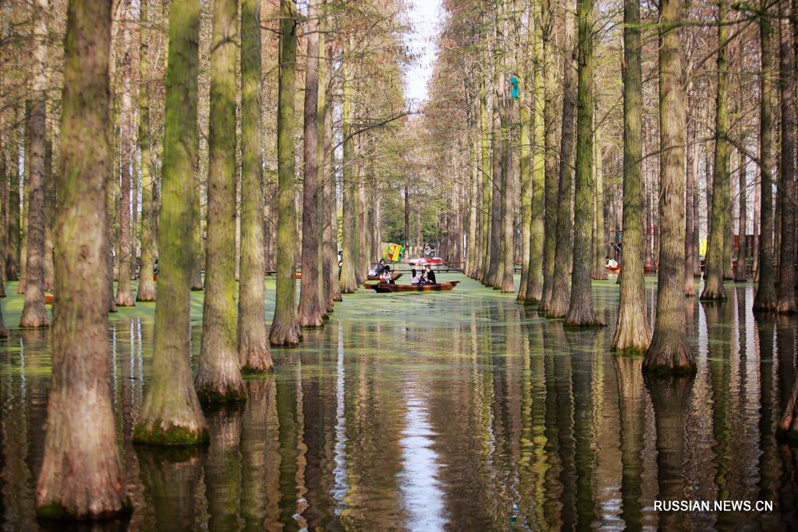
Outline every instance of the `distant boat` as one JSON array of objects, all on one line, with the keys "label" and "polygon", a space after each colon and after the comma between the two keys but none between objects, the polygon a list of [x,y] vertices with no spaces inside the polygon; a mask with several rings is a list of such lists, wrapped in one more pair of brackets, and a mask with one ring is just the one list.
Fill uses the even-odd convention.
[{"label": "distant boat", "polygon": [[413,284],[409,285],[405,284],[397,284],[381,283],[369,284],[363,285],[372,290],[378,293],[407,292],[445,291],[452,291],[459,282],[460,281],[453,281],[449,282],[444,282],[433,284]]}]

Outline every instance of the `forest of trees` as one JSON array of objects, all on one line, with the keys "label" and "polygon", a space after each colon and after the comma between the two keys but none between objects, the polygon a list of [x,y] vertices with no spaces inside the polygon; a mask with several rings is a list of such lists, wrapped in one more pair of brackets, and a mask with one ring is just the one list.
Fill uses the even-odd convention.
[{"label": "forest of trees", "polygon": [[[566,0],[444,0],[446,15],[438,40],[439,56],[423,109],[403,97],[403,69],[411,58],[402,38],[408,32],[404,1],[391,0],[5,0],[0,6],[0,275],[25,293],[19,328],[49,327],[45,296],[53,293],[53,371],[43,463],[37,486],[37,512],[44,517],[100,517],[129,511],[108,389],[109,369],[108,312],[139,304],[155,305],[155,329],[151,379],[133,437],[141,445],[196,445],[209,439],[202,407],[247,400],[241,375],[273,368],[270,346],[297,346],[304,327],[322,327],[342,295],[357,291],[387,240],[434,248],[456,268],[569,327],[601,327],[590,289],[594,279],[606,279],[605,256],[620,262],[620,307],[613,345],[619,354],[645,354],[643,369],[650,376],[692,375],[697,361],[684,335],[686,298],[698,296],[707,306],[725,301],[724,280],[757,281],[756,312],[796,313],[796,72],[798,68],[798,0],[752,4]],[[191,371],[190,291],[204,290],[201,345],[196,376]],[[656,319],[650,328],[643,295],[645,272],[657,272]],[[779,426],[784,436],[798,437],[798,386]],[[266,316],[264,275],[276,274],[275,314]],[[703,283],[700,248],[707,239]]]}]

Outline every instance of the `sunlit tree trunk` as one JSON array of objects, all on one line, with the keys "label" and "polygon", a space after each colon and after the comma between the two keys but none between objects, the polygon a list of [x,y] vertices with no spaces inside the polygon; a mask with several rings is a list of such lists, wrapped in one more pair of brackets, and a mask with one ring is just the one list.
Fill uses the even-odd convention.
[{"label": "sunlit tree trunk", "polygon": [[694,373],[696,369],[695,357],[686,341],[685,301],[683,281],[684,257],[684,163],[685,95],[681,84],[682,70],[680,43],[680,27],[674,24],[681,18],[681,0],[663,0],[660,9],[659,51],[660,171],[659,207],[660,217],[660,256],[658,272],[657,304],[654,333],[644,361],[643,371],[653,374],[675,374]]},{"label": "sunlit tree trunk", "polygon": [[772,27],[769,12],[770,0],[761,0],[760,7],[762,14],[759,18],[760,50],[760,61],[761,69],[759,94],[760,98],[760,166],[760,217],[759,256],[757,272],[759,280],[753,306],[754,311],[774,311],[778,300],[776,290],[776,273],[774,268],[773,211],[773,178],[772,174],[773,160],[773,98],[772,94],[773,80]]},{"label": "sunlit tree trunk", "polygon": [[643,255],[643,220],[642,137],[642,114],[643,88],[642,84],[640,6],[636,0],[624,0],[624,65],[623,74],[624,92],[623,221],[622,273],[620,277],[621,289],[617,326],[612,343],[612,350],[641,353],[648,348],[651,337],[646,316]]},{"label": "sunlit tree trunk", "polygon": [[482,223],[483,245],[482,265],[479,280],[487,286],[492,259],[491,253],[492,249],[492,223],[491,219],[492,211],[492,188],[491,161],[489,153],[487,91],[486,83],[483,81],[480,97],[480,139],[482,183]]},{"label": "sunlit tree trunk", "polygon": [[295,0],[280,0],[280,41],[278,105],[278,216],[277,253],[277,285],[274,317],[270,333],[270,341],[272,345],[297,345],[301,338],[301,334],[295,301],[295,269],[297,237],[296,214],[294,203],[295,185],[295,160],[294,137],[295,124],[294,109],[296,66],[297,32],[298,21]]},{"label": "sunlit tree trunk", "polygon": [[593,0],[578,0],[577,5],[578,37],[578,84],[577,139],[576,157],[573,265],[569,310],[566,316],[565,325],[571,327],[585,327],[602,325],[596,315],[592,298],[592,254],[591,229],[593,225],[593,217],[595,194],[592,184],[593,162],[593,114],[594,110],[592,25],[593,21]]},{"label": "sunlit tree trunk", "polygon": [[316,124],[317,143],[316,150],[316,159],[318,163],[318,180],[314,195],[316,207],[316,226],[317,272],[318,276],[317,289],[319,302],[323,318],[328,318],[328,310],[332,311],[332,300],[330,300],[330,308],[327,307],[327,295],[330,289],[325,289],[324,256],[324,230],[328,217],[326,216],[324,190],[326,178],[325,154],[326,150],[325,138],[326,130],[326,89],[328,81],[326,74],[326,45],[324,32],[327,27],[324,23],[325,10],[324,0],[319,3],[319,52],[318,112]]},{"label": "sunlit tree trunk", "polygon": [[576,102],[576,86],[574,82],[576,58],[576,49],[574,45],[572,15],[566,10],[564,25],[563,49],[568,51],[563,61],[563,91],[562,126],[558,180],[558,190],[557,203],[558,207],[555,258],[554,263],[559,266],[554,269],[551,299],[546,307],[546,317],[551,318],[563,318],[568,313],[569,307],[568,267],[573,248],[571,210],[574,154]]},{"label": "sunlit tree trunk", "polygon": [[35,44],[32,61],[33,71],[31,86],[30,106],[31,110],[27,124],[30,140],[30,151],[26,153],[26,164],[29,168],[27,217],[25,274],[25,298],[19,327],[32,328],[48,327],[49,321],[45,305],[43,292],[44,232],[44,206],[46,143],[46,101],[45,92],[47,81],[45,72],[47,23],[49,8],[48,0],[36,0],[33,11]]},{"label": "sunlit tree trunk", "polygon": [[[192,211],[192,216],[191,247],[194,258],[192,262],[191,277],[191,291],[200,291],[204,290],[202,272],[202,268],[204,256],[204,240],[202,226],[203,215],[200,200],[202,195],[201,191],[203,187],[200,186],[199,177],[199,173],[194,171],[192,184],[195,188],[194,198],[191,205]],[[197,161],[195,170],[199,169],[200,165]]]},{"label": "sunlit tree trunk", "polygon": [[544,197],[546,156],[545,149],[545,115],[547,102],[545,96],[543,34],[542,12],[539,4],[535,4],[532,11],[534,24],[533,47],[533,65],[534,79],[532,125],[531,193],[531,218],[529,248],[529,270],[524,298],[527,303],[538,304],[543,297],[545,201]]},{"label": "sunlit tree trunk", "polygon": [[152,162],[149,115],[150,105],[150,82],[149,43],[152,33],[148,28],[148,0],[140,0],[140,22],[141,28],[140,59],[139,66],[141,85],[139,91],[139,133],[138,138],[141,155],[142,202],[141,231],[141,262],[136,301],[154,301],[156,297],[156,292],[153,274],[157,245],[155,241],[155,176]]},{"label": "sunlit tree trunk", "polygon": [[554,15],[552,7],[553,0],[547,0],[543,5],[543,18],[541,22],[543,34],[544,80],[544,114],[545,136],[544,140],[545,158],[544,166],[545,170],[545,208],[544,231],[543,260],[543,278],[542,299],[539,305],[539,310],[547,311],[551,298],[555,268],[556,241],[558,217],[558,192],[557,139],[558,123],[555,106],[556,77],[555,72],[557,63],[553,58],[553,44],[551,40]]},{"label": "sunlit tree trunk", "polygon": [[131,226],[131,187],[132,178],[131,174],[134,156],[133,138],[132,77],[132,32],[128,18],[132,12],[132,6],[126,6],[123,11],[123,36],[124,58],[121,65],[121,89],[120,139],[121,173],[119,210],[118,259],[118,279],[115,303],[117,307],[135,306],[135,301],[132,293],[131,282],[132,269]]},{"label": "sunlit tree trunk", "polygon": [[340,291],[345,294],[355,292],[358,285],[356,275],[359,262],[358,252],[358,220],[356,204],[359,200],[358,196],[357,179],[354,166],[355,154],[354,138],[352,136],[353,110],[352,94],[351,63],[349,52],[353,43],[347,43],[342,62],[342,133],[343,137],[342,184],[343,213],[342,238],[342,263],[340,277]]},{"label": "sunlit tree trunk", "polygon": [[[14,174],[10,170],[7,159],[7,148],[6,139],[0,136],[0,297],[6,297],[5,284],[6,280],[6,262],[9,236],[8,231],[8,212],[9,190],[9,177]],[[0,127],[6,125],[0,122]]]},{"label": "sunlit tree trunk", "polygon": [[134,442],[164,445],[188,445],[207,441],[207,428],[193,383],[190,362],[191,349],[190,310],[191,271],[194,255],[191,245],[193,223],[194,169],[198,147],[198,126],[197,122],[200,4],[199,0],[172,0],[170,8],[168,59],[167,63],[164,144],[158,242],[160,249],[153,354],[152,379],[134,433]]},{"label": "sunlit tree trunk", "polygon": [[[502,147],[500,109],[498,93],[494,90],[492,101],[491,155],[491,210],[490,263],[488,273],[487,286],[497,289],[501,288],[504,272],[504,255],[502,251],[502,207],[503,203],[502,190]],[[500,83],[500,80],[493,83]]]},{"label": "sunlit tree trunk", "polygon": [[318,235],[319,229],[317,211],[317,186],[320,162],[318,158],[318,139],[319,67],[319,23],[318,0],[308,0],[307,51],[304,112],[304,172],[302,222],[302,272],[300,297],[298,311],[299,324],[303,327],[322,327],[325,309],[319,297],[319,284],[321,280],[321,273],[318,269],[319,250],[318,245]]},{"label": "sunlit tree trunk", "polygon": [[242,188],[241,201],[241,264],[238,309],[238,350],[239,364],[243,372],[262,372],[271,370],[273,365],[269,347],[264,304],[265,296],[265,255],[263,217],[264,194],[263,189],[261,103],[261,49],[260,4],[259,0],[241,0],[241,111]]},{"label": "sunlit tree trunk", "polygon": [[324,171],[324,214],[325,218],[324,231],[324,268],[326,303],[328,313],[333,311],[334,301],[341,301],[341,293],[338,263],[338,215],[334,158],[335,154],[332,148],[333,136],[333,117],[334,101],[332,97],[334,84],[333,67],[334,63],[333,50],[333,40],[329,39],[325,44],[326,56],[325,70],[327,83],[323,84],[323,90],[329,94],[324,107],[323,122],[322,126],[324,131],[322,136],[324,153],[323,165]]},{"label": "sunlit tree trunk", "polygon": [[[531,139],[533,124],[530,109],[533,105],[534,97],[534,90],[530,91],[529,86],[532,79],[525,61],[521,61],[521,75],[518,80],[520,97],[517,102],[519,119],[519,157],[521,221],[521,273],[517,300],[522,301],[526,300],[530,258],[530,248],[532,217],[532,154]],[[534,22],[530,21],[530,33]]]},{"label": "sunlit tree trunk", "polygon": [[235,270],[236,156],[236,92],[237,30],[238,0],[215,0],[213,12],[213,28],[211,52],[210,117],[209,140],[208,205],[205,294],[204,294],[201,349],[195,385],[200,401],[204,403],[218,403],[242,400],[246,396],[239,366]]},{"label": "sunlit tree trunk", "polygon": [[706,259],[706,275],[704,288],[701,295],[701,300],[726,300],[726,295],[723,285],[726,264],[731,257],[726,253],[725,232],[729,221],[727,217],[730,198],[729,190],[730,176],[729,168],[730,150],[727,134],[728,124],[728,87],[729,79],[727,53],[728,27],[726,23],[728,16],[728,0],[719,0],[718,42],[720,46],[717,55],[717,80],[715,134],[716,138],[714,159],[713,190],[711,210],[711,226],[709,235]]},{"label": "sunlit tree trunk", "polygon": [[45,164],[44,168],[45,174],[44,185],[44,245],[43,268],[43,291],[52,291],[54,288],[54,242],[53,229],[55,213],[56,197],[56,185],[54,181],[53,156],[53,148],[51,140],[47,139],[45,146]]},{"label": "sunlit tree trunk", "polygon": [[[684,270],[685,296],[692,297],[696,296],[695,277],[696,252],[693,240],[696,222],[694,215],[693,203],[695,194],[695,185],[697,164],[696,157],[696,131],[695,116],[688,114],[686,158],[686,181],[685,206],[686,210],[685,223],[685,266]],[[688,113],[690,113],[692,99],[688,93]]]},{"label": "sunlit tree trunk", "polygon": [[[109,64],[112,1],[108,0],[71,0],[68,7],[65,49],[62,143],[63,172],[59,172],[59,206],[56,225],[58,258],[55,263],[58,310],[52,331],[53,363],[43,460],[36,490],[36,510],[40,517],[82,519],[100,518],[130,511],[131,505],[127,495],[116,435],[109,378],[110,365],[108,335],[107,298],[112,289],[107,276],[97,274],[104,271],[107,248],[106,177],[112,165],[109,132]],[[84,131],[94,131],[91,143],[86,142]]]},{"label": "sunlit tree trunk", "polygon": [[597,103],[594,107],[594,123],[595,127],[593,152],[594,180],[593,234],[592,247],[593,254],[592,279],[603,280],[608,278],[606,266],[606,256],[604,205],[604,199],[605,195],[603,173],[603,154],[601,149],[600,134],[595,113],[598,108]]}]

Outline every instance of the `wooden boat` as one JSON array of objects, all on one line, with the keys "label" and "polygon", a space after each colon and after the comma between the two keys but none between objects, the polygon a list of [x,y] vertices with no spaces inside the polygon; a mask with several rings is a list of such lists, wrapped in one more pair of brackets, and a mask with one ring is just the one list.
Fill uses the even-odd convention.
[{"label": "wooden boat", "polygon": [[452,281],[450,282],[444,282],[433,284],[421,284],[415,285],[379,283],[364,285],[368,288],[372,289],[378,293],[407,292],[445,291],[452,291],[459,282],[460,281]]},{"label": "wooden boat", "polygon": [[[403,273],[392,273],[391,277],[393,281],[395,281],[401,277],[402,277]],[[380,276],[376,275],[376,276],[369,275],[367,279],[367,280],[372,281],[378,281],[380,280]]]}]

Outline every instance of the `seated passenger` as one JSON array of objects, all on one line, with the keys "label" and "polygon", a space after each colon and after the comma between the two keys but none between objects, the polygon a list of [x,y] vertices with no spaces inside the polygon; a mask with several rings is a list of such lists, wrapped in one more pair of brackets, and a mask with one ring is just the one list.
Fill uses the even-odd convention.
[{"label": "seated passenger", "polygon": [[390,266],[385,266],[380,276],[380,282],[390,284],[394,283],[393,282]]},{"label": "seated passenger", "polygon": [[411,270],[411,285],[417,285],[421,283],[422,277],[420,273],[415,270],[415,268],[414,268],[412,269]]},{"label": "seated passenger", "polygon": [[426,269],[426,270],[424,274],[424,284],[437,284],[435,273],[431,266],[427,264]]}]

